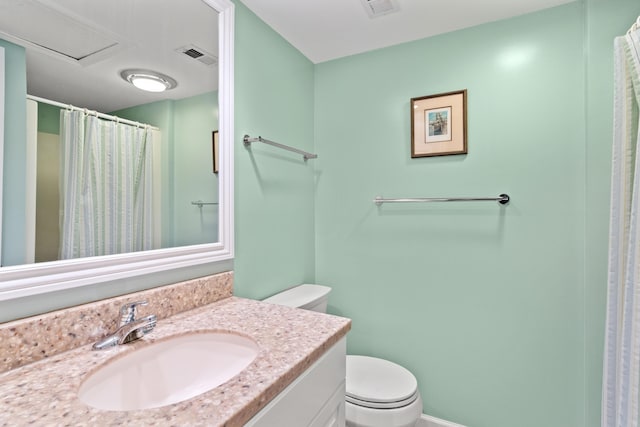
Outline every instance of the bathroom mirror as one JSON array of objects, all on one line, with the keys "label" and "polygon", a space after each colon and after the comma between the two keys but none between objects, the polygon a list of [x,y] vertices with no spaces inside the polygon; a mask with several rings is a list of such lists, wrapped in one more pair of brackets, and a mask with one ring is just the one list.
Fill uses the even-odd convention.
[{"label": "bathroom mirror", "polygon": [[[179,189],[165,198],[186,206],[200,218],[210,214],[217,216],[217,229],[207,241],[181,239],[187,233],[176,231],[178,237],[165,244],[160,244],[149,250],[0,267],[0,301],[106,282],[233,259],[233,251],[233,3],[229,0],[186,0],[179,2],[158,2],[154,0],[140,0],[131,5],[124,1],[109,2],[108,7],[98,7],[83,0],[11,0],[1,7],[11,7],[17,14],[9,19],[3,13],[4,25],[0,27],[0,38],[16,45],[27,46],[27,76],[29,94],[64,104],[94,110],[142,123],[149,114],[140,112],[140,106],[162,107],[162,112],[177,112],[176,104],[160,105],[167,102],[181,102],[186,99],[197,108],[203,104],[212,118],[210,125],[201,126],[209,148],[199,156],[208,160],[208,174],[217,185],[210,193],[179,199],[187,192]],[[152,68],[175,79],[178,86],[160,95],[140,92],[120,76],[121,68],[105,70],[109,59],[119,55],[128,57],[131,69]],[[204,7],[218,13],[212,22],[218,26],[211,34],[218,39],[213,48],[198,40],[199,33],[191,40],[164,40],[169,33],[194,34],[186,28],[197,27],[205,13],[198,13],[190,18],[171,11],[176,6],[180,9],[197,10]],[[30,48],[46,53],[39,59],[45,61],[55,59],[62,65],[48,67],[52,75],[45,81],[31,82],[29,74]],[[61,70],[67,73],[74,68],[84,73],[93,68],[100,76],[93,80],[74,79],[84,86],[64,89],[68,95],[55,95],[64,83],[54,73]],[[154,34],[170,53],[159,54],[156,62],[143,58],[140,52],[145,43],[126,34],[150,38]],[[174,125],[167,133],[176,134],[174,153],[182,154],[191,137],[181,137],[176,132],[178,125]],[[96,83],[102,78],[122,89],[108,89],[100,101],[96,101]],[[212,131],[218,131],[218,174],[213,174]],[[211,79],[203,92],[217,92],[217,105],[209,99],[202,103],[202,91],[196,83]],[[174,208],[176,217],[169,228],[194,221]],[[183,121],[182,128],[190,128],[195,114],[186,110],[182,113]],[[62,27],[75,27],[79,37],[70,37],[65,31],[55,31]],[[173,62],[185,64],[181,69],[147,64],[167,64]],[[202,77],[184,72],[188,68],[200,69]],[[174,155],[161,161],[173,166],[178,160]],[[5,252],[12,247],[6,239],[2,247]],[[124,100],[116,96],[125,93],[132,97]],[[8,206],[1,210],[7,222]],[[133,9],[144,12],[142,17],[133,14]],[[37,108],[46,110],[52,106],[39,104]],[[6,195],[8,182],[5,176],[3,189]],[[43,23],[56,22],[51,33],[51,27]],[[103,17],[115,26],[104,25]],[[4,166],[13,160],[5,156]],[[175,180],[165,185],[175,188]],[[202,33],[212,28],[197,28]],[[133,98],[133,93],[140,94],[140,99]],[[4,140],[6,154],[9,141]]]}]

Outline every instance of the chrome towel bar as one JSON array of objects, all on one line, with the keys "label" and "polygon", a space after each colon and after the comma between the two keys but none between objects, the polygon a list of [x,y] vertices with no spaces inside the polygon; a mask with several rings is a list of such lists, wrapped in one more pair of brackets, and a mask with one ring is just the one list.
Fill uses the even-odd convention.
[{"label": "chrome towel bar", "polygon": [[378,196],[372,201],[379,206],[385,203],[392,203],[435,202],[451,202],[474,201],[496,201],[500,204],[504,205],[510,202],[510,196],[506,194],[500,194],[499,197],[476,198],[470,197],[442,198],[396,198],[388,199]]},{"label": "chrome towel bar", "polygon": [[265,139],[260,136],[256,138],[252,138],[248,135],[244,135],[243,140],[245,147],[249,147],[252,142],[260,142],[302,155],[305,161],[309,159],[314,159],[318,157],[317,154],[313,154],[305,151],[282,144],[272,141]]}]

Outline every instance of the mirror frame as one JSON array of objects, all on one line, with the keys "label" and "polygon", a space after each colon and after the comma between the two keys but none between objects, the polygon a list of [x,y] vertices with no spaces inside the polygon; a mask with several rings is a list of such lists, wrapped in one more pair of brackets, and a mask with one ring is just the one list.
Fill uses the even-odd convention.
[{"label": "mirror frame", "polygon": [[[218,22],[219,44],[218,89],[220,153],[219,192],[219,241],[214,243],[153,250],[123,254],[83,258],[4,267],[0,268],[0,301],[8,300],[70,289],[177,269],[230,260],[234,258],[234,215],[233,196],[234,192],[233,175],[234,93],[234,14],[235,6],[231,0],[201,0],[219,13]],[[2,191],[4,102],[3,77],[0,82],[0,221],[2,217]],[[4,77],[4,48],[0,53],[1,76]]]},{"label": "mirror frame", "polygon": [[3,214],[2,210],[3,190],[3,173],[4,151],[4,127],[5,115],[4,111],[5,101],[5,52],[3,47],[0,47],[0,261],[2,258],[2,220]]}]

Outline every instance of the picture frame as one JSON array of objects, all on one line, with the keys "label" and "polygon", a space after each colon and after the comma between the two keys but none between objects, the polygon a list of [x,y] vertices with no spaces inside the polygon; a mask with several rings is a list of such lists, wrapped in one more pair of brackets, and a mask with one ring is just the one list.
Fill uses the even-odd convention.
[{"label": "picture frame", "polygon": [[411,112],[411,158],[463,154],[467,154],[467,89],[457,91],[412,98],[410,104]]},{"label": "picture frame", "polygon": [[213,163],[212,161],[213,167],[213,173],[218,173],[219,169],[219,139],[218,132],[217,130],[212,132],[212,143]]}]

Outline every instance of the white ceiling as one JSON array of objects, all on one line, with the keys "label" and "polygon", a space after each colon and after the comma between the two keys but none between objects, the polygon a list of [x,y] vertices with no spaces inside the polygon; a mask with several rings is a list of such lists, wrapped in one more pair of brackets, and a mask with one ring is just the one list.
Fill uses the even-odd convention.
[{"label": "white ceiling", "polygon": [[[204,65],[174,50],[191,44],[217,56],[217,14],[200,0],[109,0],[108,6],[96,7],[97,0],[0,0],[0,37],[24,46],[27,52],[27,77],[29,94],[104,112],[165,99],[179,99],[217,89],[217,67]],[[316,63],[401,43],[559,5],[574,0],[396,0],[400,11],[371,19],[360,0],[240,0],[249,8],[312,61]],[[148,68],[169,75],[178,81],[178,87],[162,94],[151,94],[139,90],[120,79],[119,72],[127,68]],[[71,56],[86,57],[78,60],[61,55],[60,51],[68,52]]]},{"label": "white ceiling", "polygon": [[571,2],[575,0],[396,0],[400,11],[371,19],[360,0],[241,0],[245,5],[314,63],[322,62],[367,51],[457,30],[507,18]]}]

